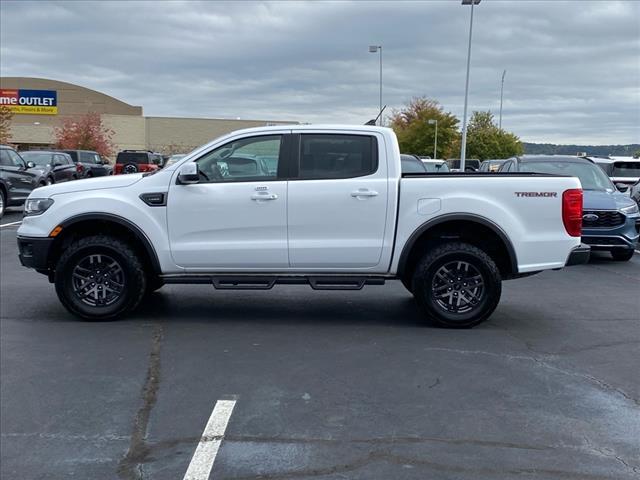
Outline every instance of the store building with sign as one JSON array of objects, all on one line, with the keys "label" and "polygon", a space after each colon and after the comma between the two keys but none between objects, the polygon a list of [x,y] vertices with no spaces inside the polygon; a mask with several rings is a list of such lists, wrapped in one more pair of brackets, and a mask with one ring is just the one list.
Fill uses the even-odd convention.
[{"label": "store building with sign", "polygon": [[277,120],[247,120],[200,118],[145,117],[141,106],[134,106],[100,92],[69,83],[48,79],[20,77],[0,77],[0,104],[10,109],[14,114],[11,123],[11,143],[21,150],[53,147],[54,141],[54,130],[64,119],[92,112],[100,114],[104,124],[115,132],[113,138],[117,150],[130,149],[151,150],[165,154],[184,153],[217,137],[234,130],[267,125],[289,124],[297,122]]}]

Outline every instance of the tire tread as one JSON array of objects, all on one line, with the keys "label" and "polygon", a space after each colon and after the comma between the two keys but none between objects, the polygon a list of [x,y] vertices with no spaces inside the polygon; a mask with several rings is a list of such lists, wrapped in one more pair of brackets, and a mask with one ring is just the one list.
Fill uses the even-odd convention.
[{"label": "tire tread", "polygon": [[[143,299],[147,288],[147,275],[139,256],[129,243],[116,237],[103,234],[98,234],[79,238],[71,243],[65,250],[56,263],[55,287],[59,297],[65,307],[72,313],[88,320],[108,320],[116,318],[127,312],[135,309]],[[126,288],[130,292],[135,292],[123,308],[111,314],[96,316],[88,315],[80,311],[66,300],[64,292],[64,281],[62,273],[70,259],[80,250],[93,247],[106,247],[114,250],[124,257],[132,274],[128,280],[132,283]]]},{"label": "tire tread", "polygon": [[[440,244],[426,252],[416,267],[411,285],[413,293],[418,303],[431,321],[439,327],[452,328],[470,328],[483,322],[493,313],[499,302],[501,294],[501,275],[496,264],[488,254],[479,248],[464,242],[453,241]],[[482,261],[489,272],[491,281],[496,285],[496,294],[488,298],[488,303],[480,314],[473,319],[463,323],[456,323],[448,320],[434,312],[428,304],[427,297],[431,292],[430,286],[426,289],[424,285],[420,285],[428,275],[428,269],[434,262],[443,256],[453,253],[467,254],[475,257]]]}]

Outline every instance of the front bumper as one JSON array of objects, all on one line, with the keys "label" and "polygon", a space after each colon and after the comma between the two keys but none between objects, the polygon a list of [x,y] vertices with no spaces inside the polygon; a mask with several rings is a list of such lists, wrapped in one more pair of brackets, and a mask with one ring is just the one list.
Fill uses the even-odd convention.
[{"label": "front bumper", "polygon": [[577,265],[584,264],[588,262],[590,258],[590,254],[591,250],[590,246],[582,244],[572,249],[566,261],[565,266],[572,266]]},{"label": "front bumper", "polygon": [[589,245],[594,250],[604,250],[608,251],[615,250],[625,250],[638,248],[637,247],[640,236],[640,217],[627,217],[625,223],[615,228],[583,228],[582,237],[582,243]]},{"label": "front bumper", "polygon": [[54,238],[42,237],[30,237],[18,236],[17,239],[19,251],[19,259],[22,265],[28,268],[32,268],[41,271],[45,271],[49,269],[48,258]]}]

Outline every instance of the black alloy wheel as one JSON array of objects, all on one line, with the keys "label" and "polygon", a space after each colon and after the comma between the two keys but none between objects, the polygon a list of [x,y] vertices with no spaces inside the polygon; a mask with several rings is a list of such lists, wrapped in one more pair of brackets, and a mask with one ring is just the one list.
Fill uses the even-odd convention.
[{"label": "black alloy wheel", "polygon": [[497,306],[501,295],[501,277],[496,263],[486,252],[475,246],[464,242],[455,241],[433,246],[428,249],[417,265],[413,276],[412,287],[414,296],[429,320],[437,326],[449,328],[470,328],[488,319]]},{"label": "black alloy wheel", "polygon": [[480,272],[471,264],[465,261],[451,261],[442,266],[438,269],[433,277],[431,291],[434,302],[445,311],[455,313],[466,313],[478,308],[480,302],[483,298],[485,293],[484,286],[484,278]]},{"label": "black alloy wheel", "polygon": [[119,262],[109,255],[103,254],[88,254],[77,262],[72,272],[73,282],[73,292],[80,301],[92,307],[106,306],[111,305],[120,299],[126,287],[126,280],[123,269]]},{"label": "black alloy wheel", "polygon": [[140,253],[124,240],[117,237],[101,234],[77,239],[66,248],[55,264],[55,274],[54,279],[57,294],[62,303],[71,313],[88,320],[97,321],[113,319],[137,307],[147,290],[147,280],[149,273],[145,270]]}]

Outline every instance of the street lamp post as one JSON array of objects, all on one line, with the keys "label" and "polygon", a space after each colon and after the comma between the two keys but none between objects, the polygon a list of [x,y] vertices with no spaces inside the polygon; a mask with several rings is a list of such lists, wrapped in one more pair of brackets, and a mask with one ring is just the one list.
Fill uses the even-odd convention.
[{"label": "street lamp post", "polygon": [[381,126],[383,121],[381,113],[382,111],[382,45],[373,45],[369,47],[369,52],[374,53],[379,52],[379,113],[380,117],[379,121]]},{"label": "street lamp post", "polygon": [[436,159],[437,157],[437,149],[438,129],[438,120],[436,119],[429,119],[428,122],[429,125],[435,124],[435,131],[434,150],[434,154],[433,158]]},{"label": "street lamp post", "polygon": [[501,82],[501,87],[500,104],[499,125],[500,130],[502,127],[502,115],[503,99],[503,95],[504,81],[506,73],[506,68],[503,72]]},{"label": "street lamp post", "polygon": [[466,145],[467,129],[467,111],[468,101],[469,79],[470,67],[471,47],[473,20],[473,15],[474,5],[480,4],[480,0],[462,0],[462,5],[471,5],[470,27],[469,30],[468,49],[466,78],[465,94],[463,120],[463,128],[461,145],[460,164],[460,171],[465,172]]}]

